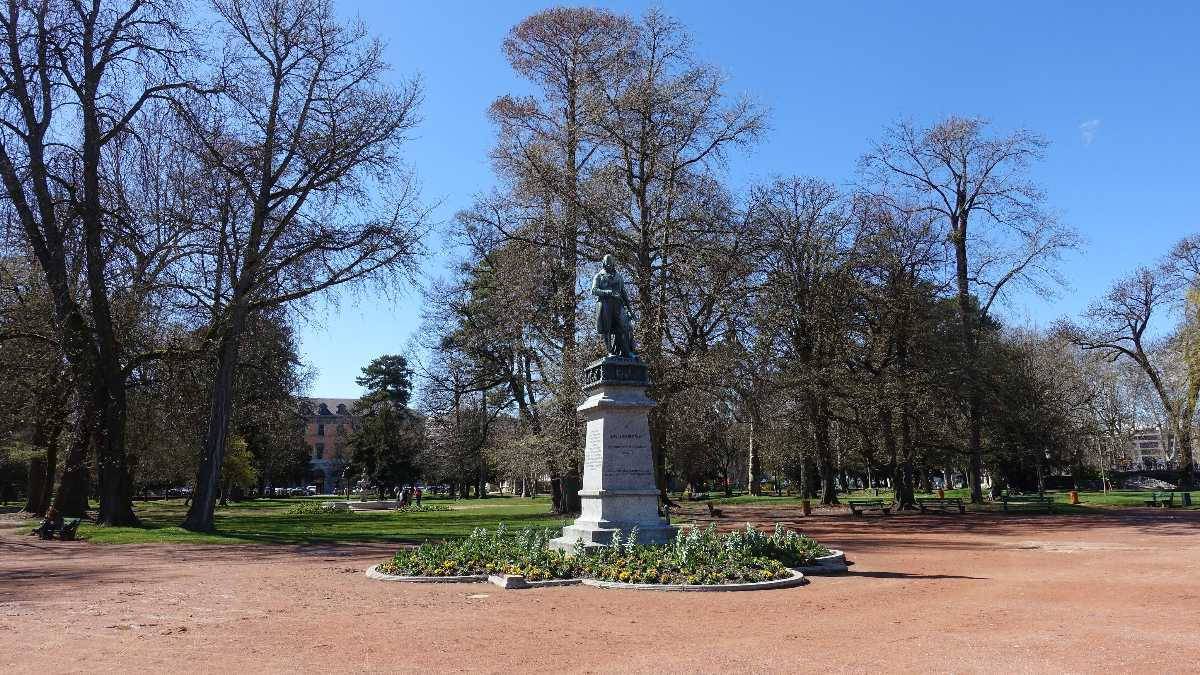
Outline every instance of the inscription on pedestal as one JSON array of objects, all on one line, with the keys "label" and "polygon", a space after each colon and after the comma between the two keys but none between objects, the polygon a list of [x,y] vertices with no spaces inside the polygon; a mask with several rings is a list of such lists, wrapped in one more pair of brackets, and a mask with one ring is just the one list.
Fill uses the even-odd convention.
[{"label": "inscription on pedestal", "polygon": [[651,472],[646,460],[651,455],[649,440],[644,430],[632,428],[628,425],[615,425],[607,432],[605,441],[606,459],[603,473],[607,476],[621,477],[650,476]]},{"label": "inscription on pedestal", "polygon": [[585,443],[585,456],[584,465],[585,471],[595,470],[600,469],[603,465],[603,449],[602,445],[603,431],[601,423],[597,422],[587,424]]}]

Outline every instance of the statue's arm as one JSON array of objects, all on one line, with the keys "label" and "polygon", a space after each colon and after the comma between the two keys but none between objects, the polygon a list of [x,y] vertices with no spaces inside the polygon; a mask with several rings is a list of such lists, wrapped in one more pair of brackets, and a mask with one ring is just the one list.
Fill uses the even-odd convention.
[{"label": "statue's arm", "polygon": [[601,288],[599,284],[600,274],[596,274],[593,278],[593,281],[591,287],[591,293],[598,297],[605,297],[613,295],[609,289]]}]

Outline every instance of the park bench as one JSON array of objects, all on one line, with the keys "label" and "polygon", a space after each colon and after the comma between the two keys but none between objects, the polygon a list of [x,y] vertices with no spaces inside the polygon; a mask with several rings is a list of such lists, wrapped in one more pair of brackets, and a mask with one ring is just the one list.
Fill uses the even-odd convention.
[{"label": "park bench", "polygon": [[881,499],[858,499],[847,501],[852,516],[861,517],[867,511],[878,511],[883,515],[889,515],[891,511],[892,505]]},{"label": "park bench", "polygon": [[1044,507],[1052,514],[1054,511],[1054,497],[1040,494],[1004,494],[1001,497],[1003,511],[1007,512],[1009,504],[1021,504]]},{"label": "park bench", "polygon": [[1175,501],[1175,492],[1152,492],[1151,499],[1145,501],[1145,506],[1152,506],[1168,508],[1172,508],[1176,506]]},{"label": "park bench", "polygon": [[937,508],[941,510],[947,510],[951,507],[957,508],[960,513],[965,513],[965,504],[961,498],[933,497],[916,497],[915,500],[919,509],[922,513],[926,512],[927,508]]},{"label": "park bench", "polygon": [[37,535],[40,539],[47,540],[55,539],[56,534],[59,539],[65,541],[70,541],[75,539],[80,522],[79,518],[65,519],[61,524],[56,524],[48,519],[44,519],[40,525],[30,533]]}]

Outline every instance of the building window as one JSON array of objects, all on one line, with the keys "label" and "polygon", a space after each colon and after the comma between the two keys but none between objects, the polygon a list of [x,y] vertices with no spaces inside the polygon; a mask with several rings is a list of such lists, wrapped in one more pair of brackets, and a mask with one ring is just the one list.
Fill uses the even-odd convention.
[{"label": "building window", "polygon": [[320,436],[324,436],[325,425],[323,424],[318,424],[317,429],[317,435]]},{"label": "building window", "polygon": [[325,445],[322,443],[317,443],[315,446],[315,459],[321,459],[324,457]]}]

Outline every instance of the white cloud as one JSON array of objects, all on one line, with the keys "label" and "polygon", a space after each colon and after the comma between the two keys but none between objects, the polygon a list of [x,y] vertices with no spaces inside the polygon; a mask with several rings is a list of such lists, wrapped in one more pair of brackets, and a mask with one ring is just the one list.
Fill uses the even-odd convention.
[{"label": "white cloud", "polygon": [[1101,119],[1091,119],[1080,124],[1079,129],[1082,141],[1085,146],[1092,144],[1095,139],[1101,124]]}]

